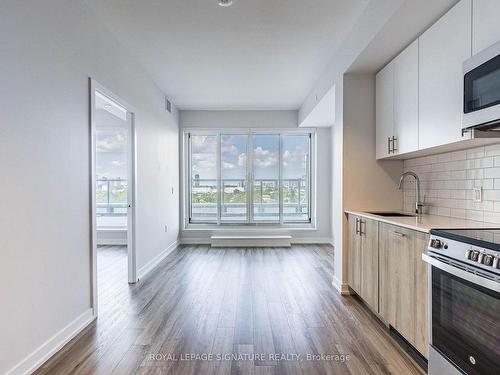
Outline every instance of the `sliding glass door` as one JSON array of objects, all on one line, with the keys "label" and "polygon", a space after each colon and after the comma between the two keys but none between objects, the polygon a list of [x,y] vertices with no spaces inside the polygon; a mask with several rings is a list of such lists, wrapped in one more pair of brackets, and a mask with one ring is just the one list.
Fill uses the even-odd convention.
[{"label": "sliding glass door", "polygon": [[218,216],[218,168],[217,170],[218,139],[218,135],[190,135],[191,182],[190,222],[205,222],[216,223]]},{"label": "sliding glass door", "polygon": [[221,199],[220,222],[248,222],[248,217],[247,202],[248,198],[247,189],[248,191],[247,170],[247,153],[248,135],[222,135],[221,136],[221,158],[220,163]]},{"label": "sliding glass door", "polygon": [[247,131],[239,134],[219,132],[200,134],[189,133],[188,138],[189,178],[188,189],[189,223],[226,224],[268,224],[311,223],[311,133],[294,131],[277,134]]},{"label": "sliding glass door", "polygon": [[286,222],[298,222],[308,220],[310,216],[310,135],[299,134],[297,135],[284,135],[282,138],[282,156],[283,170],[282,174],[283,182],[283,220]]},{"label": "sliding glass door", "polygon": [[280,220],[280,156],[280,136],[273,134],[267,134],[263,135],[252,135],[252,163],[253,191],[252,222],[279,222]]}]

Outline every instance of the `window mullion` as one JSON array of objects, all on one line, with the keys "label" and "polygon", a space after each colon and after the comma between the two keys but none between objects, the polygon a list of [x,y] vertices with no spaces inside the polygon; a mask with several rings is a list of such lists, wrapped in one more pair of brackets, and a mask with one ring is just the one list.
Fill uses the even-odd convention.
[{"label": "window mullion", "polygon": [[187,160],[189,177],[188,178],[188,187],[187,191],[188,197],[188,223],[190,223],[192,219],[192,207],[193,203],[192,190],[192,156],[191,137],[191,133],[188,133],[187,138]]},{"label": "window mullion", "polygon": [[249,132],[247,142],[247,166],[246,164],[247,172],[247,223],[254,223],[254,214],[253,195],[254,191],[253,172],[253,151],[252,134],[253,133]]},{"label": "window mullion", "polygon": [[216,162],[217,176],[217,193],[218,191],[217,198],[217,224],[220,225],[221,223],[221,212],[222,200],[222,196],[224,192],[222,191],[221,174],[221,135],[219,132],[217,135],[217,158]]},{"label": "window mullion", "polygon": [[[311,175],[312,167],[312,157],[311,157],[313,149],[312,142],[312,135],[310,132],[309,137],[309,147],[306,166],[307,170],[306,182],[308,189],[307,188],[308,200],[308,210],[309,222],[312,222],[312,193],[313,189],[312,182],[313,179]],[[316,158],[313,159],[316,160]]]},{"label": "window mullion", "polygon": [[283,224],[284,220],[283,209],[284,211],[283,194],[283,162],[282,158],[283,152],[282,153],[283,145],[282,134],[279,134],[279,154],[278,158],[279,164],[279,179],[278,183],[279,201],[279,220],[280,224]]}]

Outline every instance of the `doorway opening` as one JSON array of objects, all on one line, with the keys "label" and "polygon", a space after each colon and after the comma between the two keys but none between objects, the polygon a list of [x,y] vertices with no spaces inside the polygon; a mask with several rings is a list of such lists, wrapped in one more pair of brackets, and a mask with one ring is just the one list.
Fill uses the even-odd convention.
[{"label": "doorway opening", "polygon": [[135,283],[137,279],[136,272],[135,249],[135,143],[134,114],[126,103],[91,78],[90,85],[92,157],[91,162],[92,231],[93,308],[95,316],[101,303],[114,298],[113,293],[127,290],[127,283]]}]

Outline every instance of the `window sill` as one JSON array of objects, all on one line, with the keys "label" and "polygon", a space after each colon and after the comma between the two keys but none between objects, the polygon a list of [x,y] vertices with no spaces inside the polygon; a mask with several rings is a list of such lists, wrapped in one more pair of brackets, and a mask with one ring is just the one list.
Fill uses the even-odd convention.
[{"label": "window sill", "polygon": [[274,231],[316,231],[317,229],[316,225],[309,223],[280,224],[241,224],[223,224],[219,225],[213,224],[202,224],[191,223],[183,227],[183,231],[212,231],[216,230],[227,231],[246,231],[251,232]]}]

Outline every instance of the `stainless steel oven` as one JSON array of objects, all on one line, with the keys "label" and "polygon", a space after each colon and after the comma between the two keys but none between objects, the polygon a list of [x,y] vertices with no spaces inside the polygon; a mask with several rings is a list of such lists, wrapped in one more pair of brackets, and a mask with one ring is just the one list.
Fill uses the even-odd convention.
[{"label": "stainless steel oven", "polygon": [[500,374],[500,252],[492,250],[496,245],[486,247],[482,239],[477,239],[476,231],[465,230],[466,235],[474,237],[472,242],[468,236],[464,243],[464,231],[433,231],[428,251],[422,258],[429,264],[429,300],[430,333],[429,368],[430,375],[462,374]]},{"label": "stainless steel oven", "polygon": [[475,55],[464,62],[463,111],[462,127],[465,129],[473,128],[478,130],[493,131],[500,131],[500,41],[487,49]]}]

